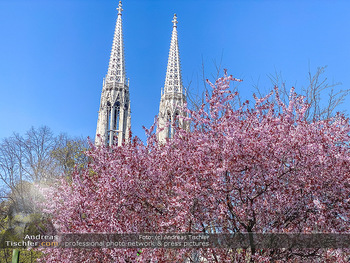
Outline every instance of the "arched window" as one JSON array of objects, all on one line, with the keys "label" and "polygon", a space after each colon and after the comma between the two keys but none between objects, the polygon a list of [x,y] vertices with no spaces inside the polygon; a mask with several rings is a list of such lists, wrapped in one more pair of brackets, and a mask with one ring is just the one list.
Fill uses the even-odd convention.
[{"label": "arched window", "polygon": [[173,134],[172,138],[173,137],[175,133],[177,128],[178,128],[180,124],[179,123],[179,114],[177,110],[175,113],[173,122],[175,127],[173,128],[173,132],[172,136]]},{"label": "arched window", "polygon": [[168,112],[167,115],[167,126],[168,124],[167,131],[167,137],[170,138],[172,137],[172,121],[170,112]]},{"label": "arched window", "polygon": [[121,102],[117,101],[114,106],[113,112],[114,116],[112,117],[114,117],[113,130],[118,130],[119,126],[120,118],[120,103]]},{"label": "arched window", "polygon": [[175,126],[178,127],[179,127],[179,114],[177,111],[175,114]]},{"label": "arched window", "polygon": [[107,102],[107,113],[106,130],[107,131],[106,138],[106,144],[109,144],[110,140],[110,136],[111,124],[111,106],[110,102]]}]

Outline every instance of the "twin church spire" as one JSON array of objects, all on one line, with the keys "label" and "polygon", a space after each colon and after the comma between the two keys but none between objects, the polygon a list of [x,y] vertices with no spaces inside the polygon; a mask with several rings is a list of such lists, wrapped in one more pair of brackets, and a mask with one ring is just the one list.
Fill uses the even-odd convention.
[{"label": "twin church spire", "polygon": [[186,97],[184,93],[182,79],[179,50],[177,28],[177,23],[178,23],[176,14],[175,13],[172,21],[173,25],[167,68],[167,69],[164,87],[161,93],[161,98],[159,107],[158,122],[157,129],[158,140],[163,143],[166,141],[166,138],[172,138],[174,134],[175,129],[174,125],[179,125],[184,128],[185,123],[178,116],[184,116],[183,108],[186,102]]},{"label": "twin church spire", "polygon": [[111,53],[110,57],[108,70],[106,78],[108,82],[124,83],[126,80],[125,64],[124,49],[123,37],[122,28],[122,4],[120,0],[117,10],[118,10],[118,15],[115,28],[114,36]]},{"label": "twin church spire", "polygon": [[[130,105],[129,82],[126,78],[124,48],[122,28],[122,4],[120,0],[117,10],[118,14],[115,29],[113,43],[106,77],[104,78],[97,124],[95,145],[121,145],[123,141],[128,139],[130,135],[131,118],[130,113]],[[173,27],[165,83],[162,92],[159,110],[158,131],[158,137],[159,141],[165,141],[166,137],[173,137],[173,124],[178,120],[178,116],[183,114],[181,109],[187,101],[183,91],[177,33],[177,17],[175,13],[172,21]]]},{"label": "twin church spire", "polygon": [[122,4],[120,0],[117,10],[118,10],[118,15],[116,23],[113,41],[107,74],[103,81],[103,86],[101,95],[100,108],[98,114],[98,119],[96,132],[95,143],[97,145],[105,144],[110,146],[116,144],[121,145],[123,141],[128,139],[130,134],[131,121],[130,106],[129,81],[126,80],[125,62],[123,36],[122,29]]},{"label": "twin church spire", "polygon": [[173,93],[171,92],[182,93],[183,91],[182,79],[181,72],[180,62],[179,49],[178,40],[177,27],[177,23],[178,23],[176,14],[175,13],[172,21],[173,25],[173,28],[170,47],[169,54],[167,68],[165,83],[163,92],[166,93]]}]

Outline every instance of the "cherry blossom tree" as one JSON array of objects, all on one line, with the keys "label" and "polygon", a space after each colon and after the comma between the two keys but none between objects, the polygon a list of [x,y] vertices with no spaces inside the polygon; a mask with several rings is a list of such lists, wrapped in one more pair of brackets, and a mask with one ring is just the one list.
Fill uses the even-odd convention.
[{"label": "cherry blossom tree", "polygon": [[[226,74],[213,84],[209,83],[212,88],[211,94],[207,94],[206,103],[194,111],[189,110],[186,119],[192,126],[189,130],[177,128],[173,138],[162,144],[157,142],[154,126],[147,131],[148,139],[146,145],[136,137],[120,147],[93,147],[87,153],[91,160],[88,167],[74,171],[71,181],[62,180],[53,188],[45,191],[47,199],[46,210],[60,233],[138,233],[143,232],[166,233],[307,233],[319,232],[334,233],[350,233],[350,189],[349,120],[340,114],[324,120],[306,121],[305,116],[309,105],[291,89],[288,103],[284,104],[280,99],[277,86],[270,94],[263,98],[254,97],[255,103],[247,101],[238,109],[233,109],[232,104],[238,94],[230,92],[230,82],[238,80]],[[77,249],[47,249],[46,262],[170,262],[195,262],[194,255],[199,255],[199,262],[319,262],[345,262],[348,254],[342,249],[256,249],[252,242],[248,248],[240,249],[204,248],[194,250],[148,249],[119,249],[91,249],[82,251]]]}]

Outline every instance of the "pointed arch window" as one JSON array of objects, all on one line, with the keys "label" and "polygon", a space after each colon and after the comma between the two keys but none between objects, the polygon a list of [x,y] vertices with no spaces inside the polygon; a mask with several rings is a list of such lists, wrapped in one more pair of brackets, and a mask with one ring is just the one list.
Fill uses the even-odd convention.
[{"label": "pointed arch window", "polygon": [[167,131],[167,138],[171,138],[172,136],[172,126],[171,128],[172,124],[171,115],[169,111],[167,114],[167,126],[168,124]]},{"label": "pointed arch window", "polygon": [[[178,128],[180,124],[179,121],[179,115],[178,110],[175,114],[174,123],[176,128]],[[174,131],[175,133],[175,128]]]},{"label": "pointed arch window", "polygon": [[114,116],[112,117],[114,117],[113,130],[118,130],[119,126],[120,118],[120,103],[121,102],[117,101],[114,106],[113,112]]},{"label": "pointed arch window", "polygon": [[106,127],[107,125],[106,130],[107,131],[106,138],[106,143],[108,146],[110,142],[110,138],[111,122],[111,103],[109,102],[107,102],[107,116]]}]

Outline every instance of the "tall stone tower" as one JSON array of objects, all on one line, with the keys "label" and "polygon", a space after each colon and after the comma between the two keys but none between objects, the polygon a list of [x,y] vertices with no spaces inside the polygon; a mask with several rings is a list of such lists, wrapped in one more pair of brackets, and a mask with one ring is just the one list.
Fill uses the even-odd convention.
[{"label": "tall stone tower", "polygon": [[178,23],[176,14],[175,13],[172,21],[173,27],[170,48],[168,60],[167,69],[164,87],[161,92],[161,97],[159,109],[158,120],[158,138],[159,142],[165,142],[166,138],[172,138],[174,134],[174,129],[173,125],[179,125],[184,128],[185,124],[182,120],[178,118],[181,114],[182,116],[185,114],[181,109],[186,102],[186,98],[183,87],[181,72],[179,50],[177,32],[177,23]]},{"label": "tall stone tower", "polygon": [[119,0],[119,5],[117,9],[118,15],[116,22],[114,37],[109,63],[108,71],[106,76],[103,81],[103,86],[101,96],[96,133],[95,145],[105,144],[110,146],[114,144],[120,145],[124,139],[128,139],[131,124],[130,107],[129,82],[126,78],[125,63],[123,38],[122,29],[122,4]]}]

